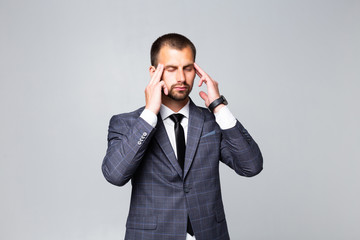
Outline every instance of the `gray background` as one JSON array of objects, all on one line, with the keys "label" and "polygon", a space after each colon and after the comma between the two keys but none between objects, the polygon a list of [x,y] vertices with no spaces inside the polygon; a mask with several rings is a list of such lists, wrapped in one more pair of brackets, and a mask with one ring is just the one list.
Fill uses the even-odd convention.
[{"label": "gray background", "polygon": [[[131,185],[120,188],[110,185],[103,177],[100,168],[105,153],[108,122],[113,114],[134,110],[144,104],[144,90],[149,78],[149,48],[156,37],[169,32],[179,32],[189,37],[198,48],[198,64],[219,82],[220,91],[228,98],[232,112],[246,127],[260,145],[265,160],[264,171],[254,178],[241,178],[225,166],[221,166],[223,195],[231,239],[360,239],[359,145],[360,141],[359,123],[360,31],[360,1],[321,1],[317,0],[285,1],[185,1],[45,0],[0,0],[0,107],[1,111],[0,138],[0,239],[68,240],[79,239],[100,240],[123,239],[128,209]],[[198,96],[199,89],[195,87],[191,96],[196,103],[203,106],[203,102]]]}]

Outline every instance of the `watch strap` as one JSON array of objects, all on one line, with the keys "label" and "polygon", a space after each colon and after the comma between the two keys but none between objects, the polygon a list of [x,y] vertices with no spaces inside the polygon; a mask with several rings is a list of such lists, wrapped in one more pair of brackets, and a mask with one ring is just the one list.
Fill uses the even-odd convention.
[{"label": "watch strap", "polygon": [[217,99],[215,100],[211,103],[210,104],[208,107],[208,108],[212,113],[216,107],[221,104],[223,104],[227,105],[227,102],[224,96],[222,95]]}]

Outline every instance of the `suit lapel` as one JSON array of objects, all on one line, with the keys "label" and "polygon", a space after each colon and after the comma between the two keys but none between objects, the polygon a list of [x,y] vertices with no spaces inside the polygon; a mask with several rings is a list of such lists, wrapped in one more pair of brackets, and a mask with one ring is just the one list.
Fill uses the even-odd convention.
[{"label": "suit lapel", "polygon": [[181,178],[183,177],[182,169],[181,168],[177,160],[174,152],[168,137],[165,127],[159,113],[158,118],[158,122],[156,127],[157,129],[154,135],[154,136],[160,147],[161,148],[168,159]]},{"label": "suit lapel", "polygon": [[185,156],[184,173],[184,180],[189,170],[194,158],[195,153],[197,149],[200,138],[201,135],[204,122],[204,118],[203,114],[199,108],[190,100],[189,111],[189,117],[188,126],[187,137],[186,152]]}]

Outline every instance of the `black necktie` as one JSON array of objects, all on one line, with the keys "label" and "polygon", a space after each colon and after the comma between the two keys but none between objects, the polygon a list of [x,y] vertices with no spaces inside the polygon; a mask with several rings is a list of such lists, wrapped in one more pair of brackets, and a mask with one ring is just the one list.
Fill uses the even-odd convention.
[{"label": "black necktie", "polygon": [[[184,130],[181,124],[180,123],[182,119],[184,116],[181,114],[172,114],[171,116],[170,114],[170,119],[175,123],[174,127],[176,143],[177,152],[177,156],[180,167],[181,165],[182,170],[184,169],[185,151],[186,150],[185,141]],[[188,216],[187,227],[187,232],[192,236],[194,235],[193,231],[189,217]]]},{"label": "black necktie", "polygon": [[180,123],[183,117],[183,115],[181,114],[172,114],[171,116],[170,114],[170,119],[175,123],[174,127],[176,143],[177,152],[177,156],[178,162],[182,169],[183,170],[184,169],[185,149],[185,141],[184,130],[181,124]]}]

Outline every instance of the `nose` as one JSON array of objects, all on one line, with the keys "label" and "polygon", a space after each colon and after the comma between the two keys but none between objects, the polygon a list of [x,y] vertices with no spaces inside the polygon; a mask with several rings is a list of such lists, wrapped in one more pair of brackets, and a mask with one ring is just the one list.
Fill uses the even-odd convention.
[{"label": "nose", "polygon": [[177,76],[178,74],[177,79],[177,81],[180,82],[184,82],[185,80],[185,75],[183,69],[179,69]]}]

